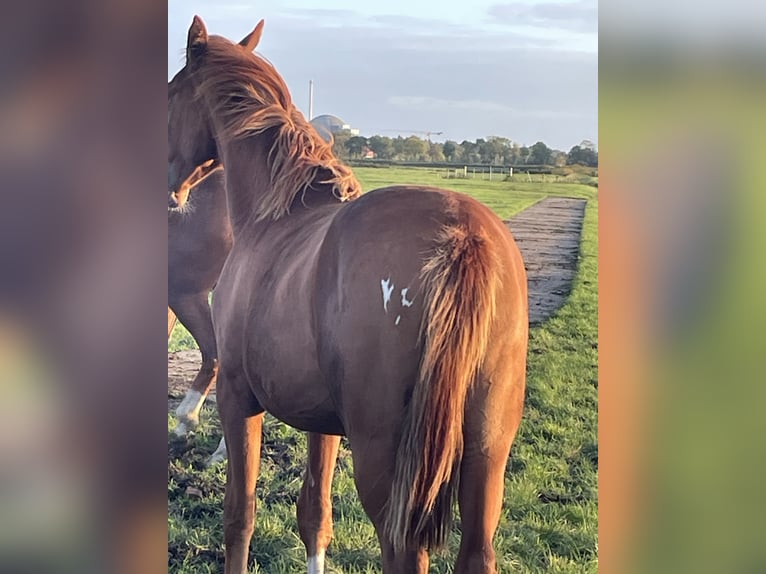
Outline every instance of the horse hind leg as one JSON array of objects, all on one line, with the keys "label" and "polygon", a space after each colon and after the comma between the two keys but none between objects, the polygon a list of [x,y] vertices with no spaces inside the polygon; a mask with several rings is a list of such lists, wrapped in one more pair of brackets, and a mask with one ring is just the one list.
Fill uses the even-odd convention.
[{"label": "horse hind leg", "polygon": [[341,436],[308,433],[308,455],[306,472],[297,504],[297,516],[300,536],[306,548],[308,563],[308,574],[323,574],[325,552],[333,536],[331,491],[334,469]]},{"label": "horse hind leg", "polygon": [[393,479],[399,432],[394,426],[388,429],[377,428],[374,438],[351,440],[351,446],[354,465],[354,478],[363,508],[373,523],[381,548],[383,574],[428,574],[429,557],[425,547],[413,546],[397,551],[385,531],[385,505],[390,496]]},{"label": "horse hind leg", "polygon": [[503,500],[505,471],[510,449],[520,421],[523,399],[523,385],[514,387],[509,396],[493,398],[488,391],[493,385],[480,385],[469,401],[464,422],[464,447],[458,496],[461,518],[461,543],[454,574],[497,574],[493,538],[499,522]]},{"label": "horse hind leg", "polygon": [[504,448],[497,448],[487,455],[468,456],[463,460],[459,493],[459,501],[462,531],[460,548],[454,572],[458,574],[497,574],[496,559],[492,541],[499,521],[503,496],[504,473],[506,458],[503,457]]},{"label": "horse hind leg", "polygon": [[174,430],[175,435],[182,436],[199,424],[199,414],[205,400],[217,377],[218,368],[217,351],[210,308],[208,302],[206,293],[201,293],[188,297],[184,297],[172,302],[172,310],[194,338],[198,345],[202,356],[202,363],[200,369],[181,403],[176,410],[178,424]]}]

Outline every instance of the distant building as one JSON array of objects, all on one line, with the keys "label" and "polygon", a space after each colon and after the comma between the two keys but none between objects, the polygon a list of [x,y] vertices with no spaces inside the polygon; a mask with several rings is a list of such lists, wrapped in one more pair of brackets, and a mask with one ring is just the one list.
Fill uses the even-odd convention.
[{"label": "distant building", "polygon": [[359,135],[359,129],[353,128],[338,117],[329,114],[325,114],[316,117],[311,120],[311,123],[325,141],[330,141],[333,135],[339,132],[346,131],[350,132],[353,135]]}]

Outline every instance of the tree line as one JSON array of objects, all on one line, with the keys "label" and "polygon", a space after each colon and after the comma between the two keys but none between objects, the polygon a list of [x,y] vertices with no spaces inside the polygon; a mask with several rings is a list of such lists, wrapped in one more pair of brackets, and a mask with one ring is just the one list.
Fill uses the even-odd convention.
[{"label": "tree line", "polygon": [[468,164],[515,165],[548,165],[552,166],[581,165],[591,167],[598,167],[598,153],[593,143],[585,140],[570,149],[568,153],[550,148],[542,142],[538,142],[528,148],[503,137],[492,136],[471,141],[465,140],[460,143],[450,140],[443,142],[431,142],[415,136],[390,138],[386,136],[375,135],[370,137],[356,136],[347,131],[342,131],[335,134],[333,148],[336,155],[344,160],[357,159],[373,156],[378,159],[398,161],[463,163]]}]

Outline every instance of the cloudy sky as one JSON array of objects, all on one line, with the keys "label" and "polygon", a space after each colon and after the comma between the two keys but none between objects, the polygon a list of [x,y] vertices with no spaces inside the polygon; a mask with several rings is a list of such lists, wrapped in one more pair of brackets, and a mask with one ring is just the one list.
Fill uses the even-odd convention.
[{"label": "cloudy sky", "polygon": [[263,17],[266,22],[258,52],[270,60],[286,80],[298,108],[308,114],[308,80],[314,80],[314,115],[335,114],[367,136],[377,133],[396,137],[396,130],[445,132],[431,139],[471,140],[494,135],[506,137],[525,146],[541,140],[553,148],[567,151],[585,138],[597,143],[597,0],[514,0],[506,3],[483,0],[387,0],[381,3],[344,0],[272,0],[268,3],[251,0],[168,0],[168,78],[182,66],[186,34],[194,14],[201,15],[210,32],[238,41]]}]

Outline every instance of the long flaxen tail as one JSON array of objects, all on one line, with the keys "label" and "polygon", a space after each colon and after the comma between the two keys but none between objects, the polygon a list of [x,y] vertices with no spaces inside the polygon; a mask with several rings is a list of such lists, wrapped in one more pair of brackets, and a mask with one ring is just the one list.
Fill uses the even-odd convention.
[{"label": "long flaxen tail", "polygon": [[397,453],[395,475],[385,517],[386,533],[397,550],[417,546],[435,549],[444,546],[452,524],[452,512],[458,489],[459,474],[463,451],[463,419],[467,393],[483,361],[495,312],[500,277],[493,247],[482,231],[471,231],[466,223],[443,227],[434,251],[425,264],[421,276],[425,292],[425,307],[421,325],[424,347],[418,375]]}]

